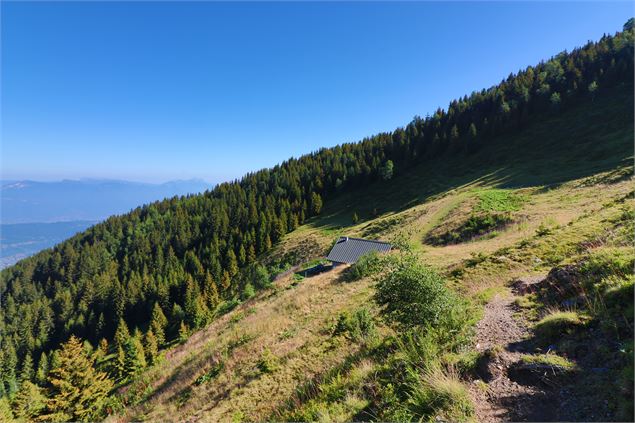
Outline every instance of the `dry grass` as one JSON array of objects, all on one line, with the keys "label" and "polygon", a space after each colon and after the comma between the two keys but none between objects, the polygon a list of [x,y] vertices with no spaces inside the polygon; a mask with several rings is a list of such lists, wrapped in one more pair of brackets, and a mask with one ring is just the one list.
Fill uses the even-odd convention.
[{"label": "dry grass", "polygon": [[[167,351],[165,364],[146,373],[153,391],[143,404],[128,408],[120,421],[142,420],[199,421],[262,420],[270,417],[275,410],[292,397],[297,387],[339,365],[360,347],[332,336],[328,329],[342,311],[355,309],[361,305],[372,306],[372,284],[368,279],[346,284],[338,281],[343,267],[305,280],[293,287],[292,274],[276,282],[273,289],[265,291],[195,334],[184,344]],[[574,181],[552,188],[526,188],[520,191],[528,199],[517,212],[516,224],[504,228],[497,236],[448,246],[431,246],[422,244],[426,234],[433,229],[450,223],[472,208],[477,190],[487,186],[479,181],[437,195],[425,202],[403,210],[387,213],[378,218],[339,228],[323,225],[320,220],[315,220],[287,235],[269,258],[294,257],[299,261],[318,257],[326,251],[335,237],[341,234],[360,236],[370,230],[384,240],[404,235],[422,261],[441,269],[454,279],[456,288],[467,295],[485,299],[516,277],[544,273],[552,266],[544,258],[560,252],[566,257],[579,251],[583,242],[605,231],[605,221],[617,212],[618,206],[607,208],[602,205],[627,195],[632,189],[632,180],[602,186],[602,202],[597,201],[598,187]],[[462,385],[451,374],[429,375],[426,390],[438,392],[441,398],[465,398]],[[266,349],[270,351],[280,365],[270,372],[259,371],[258,362]],[[350,377],[363,378],[376,367],[376,363],[362,361],[351,373]],[[196,380],[222,362],[219,374],[204,383],[196,384]],[[546,222],[554,229],[550,235],[538,236],[536,232]],[[363,400],[352,395],[345,400],[355,404]],[[470,406],[462,401],[461,408],[467,410]],[[482,257],[468,265],[469,258]],[[347,405],[346,410],[360,408]],[[448,416],[456,411],[449,408]]]},{"label": "dry grass", "polygon": [[[152,370],[148,374],[155,392],[142,405],[128,409],[121,421],[144,419],[152,420],[227,421],[240,417],[249,420],[259,420],[269,415],[278,404],[288,398],[300,383],[344,360],[347,355],[355,352],[356,347],[333,338],[327,329],[341,311],[369,301],[371,293],[369,280],[349,284],[337,282],[343,267],[331,272],[303,280],[298,286],[291,287],[291,276],[276,283],[275,290],[263,293],[192,336],[185,344],[168,351],[164,365],[159,369]],[[258,361],[266,348],[279,360],[280,366],[265,374],[258,369]],[[224,367],[217,376],[208,382],[198,385],[194,382],[220,360]],[[241,320],[232,323],[232,316],[250,309]]]}]

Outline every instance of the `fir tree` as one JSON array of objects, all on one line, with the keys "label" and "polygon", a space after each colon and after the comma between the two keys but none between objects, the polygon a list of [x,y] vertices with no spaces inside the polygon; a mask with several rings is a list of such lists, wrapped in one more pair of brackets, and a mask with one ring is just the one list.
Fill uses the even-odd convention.
[{"label": "fir tree", "polygon": [[27,380],[22,383],[12,402],[12,408],[15,416],[29,421],[40,415],[46,407],[47,399],[43,393],[41,388]]},{"label": "fir tree", "polygon": [[0,422],[10,422],[14,421],[15,418],[12,412],[11,407],[11,406],[7,397],[5,396],[1,396],[0,399]]},{"label": "fir tree", "polygon": [[40,386],[44,386],[47,380],[49,371],[49,363],[47,354],[44,352],[42,352],[39,360],[37,370],[35,376],[35,380]]},{"label": "fir tree", "polygon": [[115,346],[117,347],[125,345],[127,341],[130,337],[129,329],[126,323],[123,319],[120,319],[114,338]]},{"label": "fir tree", "polygon": [[150,364],[154,364],[158,356],[158,352],[159,350],[157,337],[154,334],[153,330],[149,329],[144,338],[144,347],[145,353],[147,360]]},{"label": "fir tree", "polygon": [[155,302],[152,313],[151,319],[150,328],[153,332],[157,340],[159,347],[165,343],[165,332],[168,322],[166,317],[157,301]]},{"label": "fir tree", "polygon": [[20,385],[26,381],[33,381],[34,377],[34,366],[31,354],[27,353],[25,356],[20,374],[19,381]]},{"label": "fir tree", "polygon": [[105,373],[96,371],[93,366],[93,361],[86,353],[80,340],[73,335],[69,340],[63,344],[59,353],[59,365],[51,370],[49,375],[50,397],[46,405],[46,414],[43,419],[58,421],[92,421],[101,419],[103,416],[105,404],[113,384]]},{"label": "fir tree", "polygon": [[146,360],[143,346],[140,340],[137,336],[129,338],[123,347],[124,353],[124,376],[129,378],[133,377],[146,367]]},{"label": "fir tree", "polygon": [[184,321],[181,321],[179,329],[179,341],[182,343],[186,342],[189,336],[189,329],[187,325],[186,325]]}]

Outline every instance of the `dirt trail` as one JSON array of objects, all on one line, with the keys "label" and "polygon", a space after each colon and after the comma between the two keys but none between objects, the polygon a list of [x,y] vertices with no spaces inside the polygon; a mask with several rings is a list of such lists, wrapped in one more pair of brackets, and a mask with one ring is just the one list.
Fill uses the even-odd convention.
[{"label": "dirt trail", "polygon": [[479,374],[482,380],[475,380],[470,389],[475,404],[477,420],[483,422],[518,421],[552,421],[556,419],[557,400],[551,391],[543,387],[515,381],[510,378],[508,373],[510,366],[518,361],[523,353],[528,353],[523,342],[528,335],[527,322],[516,316],[514,302],[515,296],[511,293],[497,294],[485,307],[483,319],[477,324],[477,350],[481,352],[490,351],[479,367]]}]

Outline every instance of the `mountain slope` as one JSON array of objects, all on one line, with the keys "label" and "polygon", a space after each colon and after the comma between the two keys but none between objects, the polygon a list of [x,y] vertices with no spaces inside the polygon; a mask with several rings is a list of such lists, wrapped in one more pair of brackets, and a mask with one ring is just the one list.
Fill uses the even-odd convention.
[{"label": "mountain slope", "polygon": [[[178,367],[155,367],[146,382],[137,376],[143,365],[138,355],[141,337],[147,341],[160,331],[166,348],[252,296],[255,288],[269,288],[267,275],[320,256],[338,233],[371,237],[399,237],[419,259],[436,266],[466,295],[506,283],[516,265],[503,269],[486,257],[536,231],[544,232],[583,216],[583,209],[595,196],[593,188],[576,190],[577,185],[614,182],[604,193],[608,202],[623,198],[628,189],[619,179],[629,175],[623,164],[632,154],[632,29],[512,76],[500,85],[452,103],[448,109],[425,119],[416,119],[405,128],[354,144],[324,150],[248,176],[236,183],[222,185],[207,194],[155,203],[98,225],[55,248],[2,272],[3,391],[13,397],[19,375],[73,334],[101,344],[99,365],[123,386],[136,379],[128,404],[149,400],[148,408],[132,409],[128,417],[173,417],[180,408],[184,418],[197,411],[196,403],[187,405],[191,398],[207,398],[209,388],[204,382],[225,374],[230,388],[217,393],[223,420],[238,412],[249,418],[265,419],[268,413],[296,420],[319,418],[310,410],[293,416],[281,403],[285,398],[300,407],[307,400],[323,401],[311,388],[297,398],[292,395],[297,380],[307,380],[303,372],[320,374],[355,349],[345,343],[329,346],[330,326],[310,329],[317,360],[303,367],[299,351],[300,363],[289,370],[275,352],[262,352],[255,369],[247,346],[245,361],[233,356],[254,339],[239,333],[226,343],[227,350],[202,349],[229,355],[237,367],[217,369],[213,361],[199,363],[197,353],[183,361],[176,359],[188,354],[187,345],[167,352]],[[395,419],[403,412],[404,392],[364,399],[359,391],[344,405],[331,398],[346,420],[359,416]],[[247,415],[254,398],[251,393],[237,403],[231,400],[249,387],[263,383],[262,374],[277,375],[277,368],[288,372],[285,387],[252,415]],[[573,247],[584,240],[576,237],[563,241],[562,251],[540,251],[543,265],[555,264],[579,252]],[[493,213],[474,208],[486,199],[507,203],[512,194],[533,207]],[[361,382],[374,371],[383,337],[374,348],[361,348],[365,360],[351,380]],[[227,330],[222,324],[241,326],[242,317],[224,317],[211,324],[220,343]],[[426,240],[431,231],[451,234],[458,243],[437,245]],[[518,251],[522,272],[538,271],[524,255],[538,254],[523,247]],[[334,286],[322,300],[335,303],[347,291],[326,277]],[[264,340],[253,348],[268,346],[275,335],[260,327]],[[322,348],[332,348],[325,366],[317,365]],[[383,400],[391,404],[393,414],[379,415]],[[545,216],[551,209],[561,211],[553,225]],[[574,182],[602,171],[597,181]],[[526,188],[512,193],[491,190],[495,188]],[[381,336],[392,332],[387,323],[377,330]],[[493,218],[505,219],[500,227],[487,224]],[[356,309],[355,302],[328,310]],[[350,299],[368,305],[369,291],[363,297]],[[312,313],[289,316],[296,323]],[[361,216],[362,222],[352,225],[353,213]],[[290,334],[288,338],[303,344],[304,339]],[[597,80],[601,89],[587,89]],[[480,263],[492,264],[480,273]],[[458,345],[447,345],[451,354]],[[195,375],[201,382],[190,385]],[[203,365],[207,373],[197,375]],[[386,380],[375,380],[383,388]],[[442,381],[450,376],[437,374]],[[261,309],[271,311],[266,302]]]}]

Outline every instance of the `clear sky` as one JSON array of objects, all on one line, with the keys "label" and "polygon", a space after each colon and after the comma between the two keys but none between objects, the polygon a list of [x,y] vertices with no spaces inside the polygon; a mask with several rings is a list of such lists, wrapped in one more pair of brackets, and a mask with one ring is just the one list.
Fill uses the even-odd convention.
[{"label": "clear sky", "polygon": [[633,12],[632,2],[573,2],[325,3],[109,2],[31,3],[2,1],[2,178],[9,179],[115,178],[157,182],[179,178],[200,178],[217,183],[326,146],[359,140],[366,136],[407,124],[415,114],[423,116],[459,96],[496,84],[512,72],[620,29]]}]

